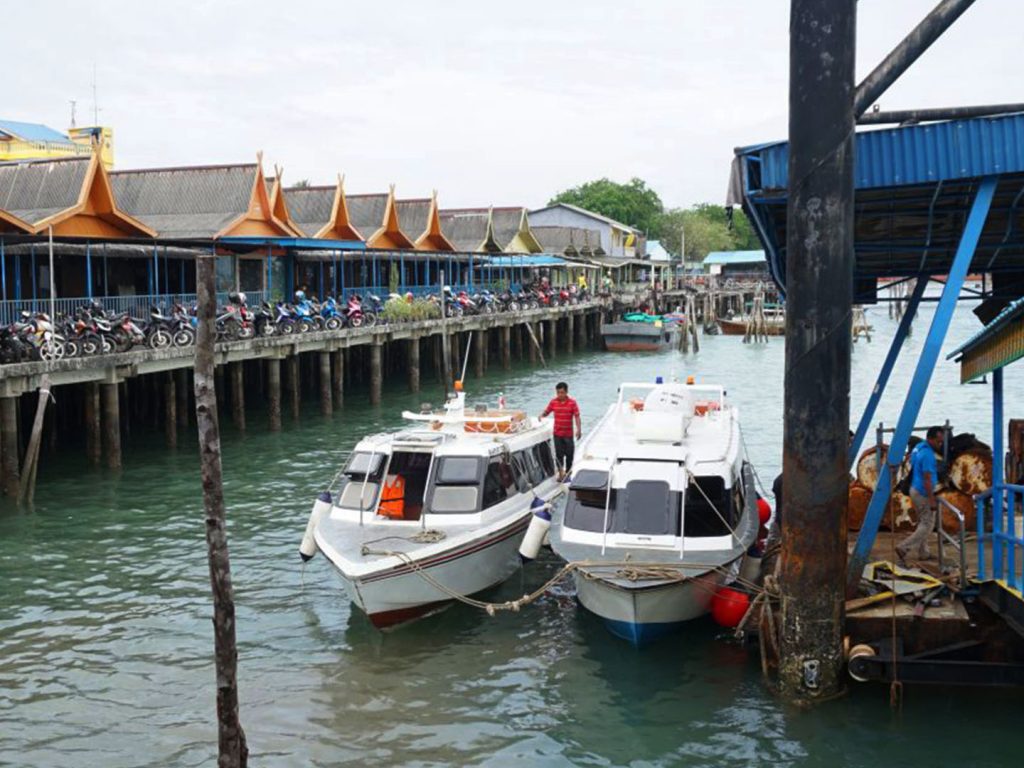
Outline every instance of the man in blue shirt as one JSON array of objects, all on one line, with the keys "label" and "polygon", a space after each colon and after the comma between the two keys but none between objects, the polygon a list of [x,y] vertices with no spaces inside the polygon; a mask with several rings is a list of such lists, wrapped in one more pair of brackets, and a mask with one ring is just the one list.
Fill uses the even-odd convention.
[{"label": "man in blue shirt", "polygon": [[906,557],[912,555],[919,559],[927,559],[931,557],[927,545],[928,539],[935,530],[937,503],[934,492],[938,481],[938,471],[935,453],[942,450],[943,442],[943,431],[941,427],[933,426],[928,429],[925,440],[919,443],[910,454],[911,477],[910,496],[917,515],[917,525],[915,530],[897,546],[896,553],[902,566]]}]

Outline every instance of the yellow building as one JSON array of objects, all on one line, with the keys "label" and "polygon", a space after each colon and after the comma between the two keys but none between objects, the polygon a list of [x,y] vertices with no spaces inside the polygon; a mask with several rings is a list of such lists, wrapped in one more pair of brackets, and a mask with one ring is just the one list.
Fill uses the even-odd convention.
[{"label": "yellow building", "polygon": [[112,128],[100,126],[72,127],[66,135],[45,125],[0,119],[0,161],[16,161],[34,159],[58,159],[92,155],[94,142],[100,145],[100,157],[106,169],[111,170],[114,161]]}]

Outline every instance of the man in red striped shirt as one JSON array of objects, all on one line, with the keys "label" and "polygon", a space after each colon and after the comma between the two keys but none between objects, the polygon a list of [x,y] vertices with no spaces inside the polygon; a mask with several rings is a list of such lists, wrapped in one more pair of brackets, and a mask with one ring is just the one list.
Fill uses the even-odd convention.
[{"label": "man in red striped shirt", "polygon": [[554,414],[554,426],[553,430],[556,462],[559,469],[563,471],[563,476],[568,474],[571,470],[574,456],[574,435],[577,440],[581,437],[581,421],[580,412],[577,402],[568,396],[568,385],[564,382],[559,382],[556,386],[556,397],[551,400],[540,416],[543,420],[547,415]]}]

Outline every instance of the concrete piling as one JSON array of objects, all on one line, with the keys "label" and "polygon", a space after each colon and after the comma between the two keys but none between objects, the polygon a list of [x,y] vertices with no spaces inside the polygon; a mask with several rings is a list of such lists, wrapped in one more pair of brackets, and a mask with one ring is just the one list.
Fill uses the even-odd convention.
[{"label": "concrete piling", "polygon": [[341,409],[343,404],[344,388],[344,350],[339,349],[331,353],[333,358],[332,373],[332,393],[334,405],[337,409]]},{"label": "concrete piling", "polygon": [[21,486],[18,429],[18,413],[19,399],[16,395],[0,398],[0,456],[3,478],[3,488],[6,495],[13,498],[18,498]]},{"label": "concrete piling", "polygon": [[500,338],[499,342],[501,355],[502,369],[506,371],[511,370],[511,343],[512,335],[510,326],[503,326],[500,330]]},{"label": "concrete piling", "polygon": [[482,329],[472,333],[474,340],[474,347],[473,351],[474,363],[474,374],[476,378],[482,378],[484,374],[486,347],[486,331]]},{"label": "concrete piling", "polygon": [[575,332],[574,331],[574,315],[569,313],[566,317],[566,350],[568,354],[572,355],[574,351]]},{"label": "concrete piling", "polygon": [[301,395],[300,386],[301,379],[299,366],[300,360],[298,354],[293,354],[286,359],[285,364],[285,388],[288,392],[291,416],[293,420],[298,420],[300,415],[300,399]]},{"label": "concrete piling", "polygon": [[420,367],[420,339],[416,336],[412,336],[407,343],[407,354],[408,384],[410,393],[418,393],[420,390],[420,380],[421,376]]},{"label": "concrete piling", "polygon": [[547,321],[546,336],[547,348],[547,355],[549,359],[554,359],[557,353],[557,320],[553,319]]},{"label": "concrete piling", "polygon": [[279,358],[271,358],[266,361],[269,418],[269,427],[271,431],[280,431],[282,426],[281,401],[281,362]]},{"label": "concrete piling", "polygon": [[190,390],[189,375],[188,369],[180,369],[174,372],[176,377],[177,414],[178,424],[180,428],[187,429],[190,423],[190,398],[189,394]]},{"label": "concrete piling", "polygon": [[369,397],[371,405],[379,405],[381,401],[382,383],[382,343],[376,339],[370,346],[370,390]]},{"label": "concrete piling", "polygon": [[87,382],[85,386],[84,407],[84,413],[86,445],[86,452],[89,463],[93,466],[100,466],[102,459],[101,414],[100,393],[100,386],[98,382]]},{"label": "concrete piling", "polygon": [[122,465],[121,434],[120,416],[119,383],[111,383],[105,382],[101,384],[104,452],[105,452],[107,466],[112,469],[120,469]]},{"label": "concrete piling", "polygon": [[178,429],[177,408],[176,379],[173,372],[168,371],[164,373],[164,422],[166,443],[169,448],[177,448],[177,433]]},{"label": "concrete piling", "polygon": [[319,372],[320,406],[321,414],[325,416],[331,416],[333,412],[332,389],[331,352],[319,352]]}]

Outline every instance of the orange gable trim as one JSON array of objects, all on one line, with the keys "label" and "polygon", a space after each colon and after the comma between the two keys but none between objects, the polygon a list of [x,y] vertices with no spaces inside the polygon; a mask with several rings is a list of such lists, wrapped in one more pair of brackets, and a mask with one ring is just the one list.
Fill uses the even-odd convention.
[{"label": "orange gable trim", "polygon": [[267,192],[265,178],[262,165],[262,151],[257,156],[257,163],[247,211],[217,233],[213,238],[230,237],[256,237],[285,238],[301,236],[286,223],[275,216],[270,198]]},{"label": "orange gable trim", "polygon": [[344,191],[344,176],[339,173],[332,206],[331,218],[327,224],[313,236],[317,239],[349,240],[364,241],[363,237],[355,227],[351,224],[347,201]]},{"label": "orange gable trim", "polygon": [[270,208],[273,219],[284,226],[289,230],[297,237],[303,237],[305,233],[295,224],[290,215],[285,197],[283,193],[282,175],[283,169],[275,167],[275,177],[270,196]]},{"label": "orange gable trim", "polygon": [[142,222],[124,213],[117,207],[108,173],[100,158],[98,148],[93,154],[79,194],[78,202],[73,206],[38,222],[32,230],[37,233],[52,228],[54,235],[69,237],[99,237],[115,239],[129,237],[156,237],[157,233]]},{"label": "orange gable trim", "polygon": [[25,233],[32,234],[34,231],[33,227],[27,222],[10,213],[0,210],[0,233]]},{"label": "orange gable trim", "polygon": [[393,250],[415,250],[416,246],[401,230],[397,208],[395,204],[395,186],[391,184],[381,227],[366,240],[366,247]]},{"label": "orange gable trim", "polygon": [[414,244],[417,250],[454,252],[456,248],[444,235],[440,223],[437,190],[433,190],[426,230],[417,238]]}]

